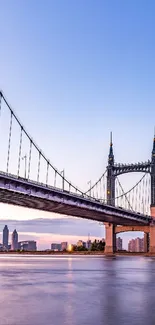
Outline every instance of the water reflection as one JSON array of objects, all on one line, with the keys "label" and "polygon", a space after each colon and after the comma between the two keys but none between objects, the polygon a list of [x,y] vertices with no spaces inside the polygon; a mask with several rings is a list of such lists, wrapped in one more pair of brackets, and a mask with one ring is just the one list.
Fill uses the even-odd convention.
[{"label": "water reflection", "polygon": [[68,272],[66,276],[67,278],[67,285],[66,289],[67,293],[67,299],[65,305],[65,316],[66,316],[64,324],[73,325],[75,325],[75,313],[74,304],[73,302],[75,298],[76,300],[76,293],[74,281],[73,272],[73,261],[72,257],[69,257],[68,260]]},{"label": "water reflection", "polygon": [[154,301],[154,296],[155,260],[140,257],[126,258],[121,257],[109,260],[102,257],[69,257],[31,256],[3,256],[0,256],[0,288],[1,292],[0,299],[0,325],[56,325],[118,325],[116,324],[125,325],[142,325],[146,324],[151,325],[155,324]]}]

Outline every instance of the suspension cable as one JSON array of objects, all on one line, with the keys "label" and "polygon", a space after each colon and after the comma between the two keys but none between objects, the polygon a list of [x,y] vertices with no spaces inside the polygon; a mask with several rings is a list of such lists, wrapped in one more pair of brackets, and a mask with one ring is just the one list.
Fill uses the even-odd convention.
[{"label": "suspension cable", "polygon": [[139,181],[129,190],[123,194],[115,198],[116,199],[120,198],[122,196],[126,195],[130,192],[135,188],[137,188],[135,187],[139,185],[139,184],[147,174],[146,172]]},{"label": "suspension cable", "polygon": [[107,171],[106,169],[105,171],[101,176],[93,185],[94,186],[92,186],[85,192],[83,193],[86,194],[92,190],[92,188],[93,190],[95,186],[98,185],[98,184],[102,179],[105,175]]},{"label": "suspension cable", "polygon": [[[11,113],[11,117],[14,117],[14,118],[21,128],[22,127],[23,127],[23,131],[29,140],[40,154],[41,151],[41,155],[44,160],[48,163],[49,161],[49,165],[55,172],[55,178],[57,174],[58,175],[62,178],[61,172],[57,170],[57,168],[52,165],[38,146],[32,139],[29,134],[23,126],[19,119],[15,113],[12,109],[2,92],[0,90],[0,95],[3,99],[5,103],[9,109]],[[86,191],[86,193],[81,190],[76,186],[72,184],[68,179],[64,178],[64,181],[69,185],[71,184],[71,186],[74,190],[79,192],[82,196],[84,195],[88,196],[87,193]],[[10,145],[11,140],[11,136],[9,136],[9,146],[7,164],[7,173],[8,171],[9,163]],[[11,128],[9,129],[12,129],[12,124],[11,124]],[[11,123],[12,123],[12,118],[11,119]],[[56,179],[55,182],[56,184]],[[10,133],[11,135],[11,132]],[[102,179],[102,176],[101,177]]]},{"label": "suspension cable", "polygon": [[[117,176],[117,180],[120,187],[123,193],[124,194],[120,196],[123,197],[125,197],[129,205],[129,206],[133,212],[133,209],[127,197],[126,193],[125,193],[121,184]],[[115,197],[115,199],[116,199],[116,198]]]}]

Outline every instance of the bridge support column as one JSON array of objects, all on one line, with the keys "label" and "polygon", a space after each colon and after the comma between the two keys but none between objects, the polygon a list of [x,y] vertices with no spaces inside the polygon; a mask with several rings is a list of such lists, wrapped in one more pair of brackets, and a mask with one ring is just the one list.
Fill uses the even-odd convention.
[{"label": "bridge support column", "polygon": [[115,229],[115,225],[108,223],[103,224],[105,225],[105,240],[106,244],[105,249],[105,254],[110,255],[110,254],[114,254],[116,251],[116,238]]},{"label": "bridge support column", "polygon": [[149,250],[149,233],[144,233],[144,251],[146,254]]},{"label": "bridge support column", "polygon": [[[154,222],[150,225],[150,236],[149,249],[149,253],[151,254],[155,254],[155,226]],[[152,216],[154,220],[153,221],[155,221],[155,206],[151,207],[151,216]]]},{"label": "bridge support column", "polygon": [[149,253],[154,254],[155,254],[155,226],[154,225],[150,225],[150,238],[149,249]]}]

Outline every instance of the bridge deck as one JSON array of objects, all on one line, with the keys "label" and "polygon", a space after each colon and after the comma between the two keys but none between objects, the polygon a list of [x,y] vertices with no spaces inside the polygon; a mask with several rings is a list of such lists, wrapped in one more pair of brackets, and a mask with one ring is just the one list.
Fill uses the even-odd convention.
[{"label": "bridge deck", "polygon": [[150,223],[151,217],[142,215],[129,211],[121,209],[122,208],[113,207],[103,204],[96,200],[91,199],[75,194],[64,191],[31,181],[18,177],[0,172],[0,202],[6,203],[29,208],[42,210],[55,213],[99,221],[100,222],[107,222],[122,225],[146,225]]}]

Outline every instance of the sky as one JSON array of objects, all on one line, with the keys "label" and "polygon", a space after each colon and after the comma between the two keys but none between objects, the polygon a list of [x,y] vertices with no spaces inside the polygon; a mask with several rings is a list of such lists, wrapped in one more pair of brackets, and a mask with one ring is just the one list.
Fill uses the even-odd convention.
[{"label": "sky", "polygon": [[[109,133],[113,131],[115,161],[123,163],[145,161],[150,159],[155,121],[155,95],[154,91],[155,81],[155,26],[154,15],[155,5],[154,1],[139,0],[135,1],[112,1],[88,0],[82,1],[60,0],[56,1],[24,0],[1,0],[0,21],[0,87],[26,128],[53,164],[60,170],[65,169],[65,174],[70,180],[81,188],[86,188],[89,180],[96,181],[104,171],[106,167],[109,147]],[[49,218],[54,220],[57,216],[41,212],[1,205],[0,214],[1,219],[22,220],[38,218]],[[90,222],[78,219],[81,236],[87,236],[90,230],[92,236],[104,237],[104,229],[96,222],[89,230]],[[4,143],[7,137],[6,124],[0,121],[1,144],[1,167],[4,163]],[[67,234],[73,242],[80,234],[76,229],[76,221],[72,221]],[[46,231],[39,238],[39,247],[44,247],[45,238],[49,237],[48,246],[52,239]],[[127,187],[136,180],[132,174],[123,180]],[[34,238],[34,231],[33,227],[27,231],[27,236]],[[63,234],[62,226],[60,230],[56,230],[58,241]],[[124,234],[124,242],[125,248],[130,234]],[[20,226],[21,238],[26,230],[23,222],[23,230]],[[36,235],[40,231],[36,221]],[[13,150],[15,155],[16,147],[14,143]]]}]

